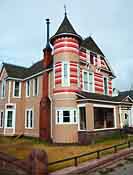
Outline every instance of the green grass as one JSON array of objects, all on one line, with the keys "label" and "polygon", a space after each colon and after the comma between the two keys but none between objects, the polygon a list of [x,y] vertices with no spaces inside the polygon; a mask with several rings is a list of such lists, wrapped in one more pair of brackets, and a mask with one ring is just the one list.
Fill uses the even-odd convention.
[{"label": "green grass", "polygon": [[[48,155],[48,161],[51,162],[74,156],[88,152],[95,151],[99,149],[101,149],[112,146],[112,145],[122,143],[128,140],[128,139],[132,139],[132,136],[128,137],[120,137],[117,135],[110,138],[106,138],[106,139],[99,141],[92,145],[80,145],[76,144],[70,145],[63,145],[59,146],[54,144],[50,144],[44,141],[39,140],[39,139],[27,137],[24,137],[16,139],[12,137],[4,137],[0,136],[0,151],[7,153],[16,157],[20,159],[26,159],[32,150],[33,149],[41,149],[46,151]],[[54,171],[61,168],[74,165],[74,161],[69,161],[57,165],[51,166],[49,167],[50,171]],[[97,155],[94,155],[90,156],[84,157],[79,160],[80,163],[86,161],[94,159],[96,156]],[[114,150],[110,151],[107,151],[106,154],[112,153],[113,151]],[[104,154],[101,155],[105,155],[105,152]]]}]

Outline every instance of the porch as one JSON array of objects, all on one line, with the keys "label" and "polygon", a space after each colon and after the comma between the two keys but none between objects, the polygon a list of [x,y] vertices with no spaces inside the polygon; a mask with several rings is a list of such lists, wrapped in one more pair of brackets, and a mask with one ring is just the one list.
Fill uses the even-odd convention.
[{"label": "porch", "polygon": [[94,141],[96,140],[103,139],[106,137],[108,137],[115,134],[120,134],[121,131],[120,126],[119,110],[118,106],[113,105],[99,104],[87,103],[85,104],[80,104],[78,105],[79,117],[79,121],[78,138],[78,142],[81,144],[88,144],[96,142]]}]

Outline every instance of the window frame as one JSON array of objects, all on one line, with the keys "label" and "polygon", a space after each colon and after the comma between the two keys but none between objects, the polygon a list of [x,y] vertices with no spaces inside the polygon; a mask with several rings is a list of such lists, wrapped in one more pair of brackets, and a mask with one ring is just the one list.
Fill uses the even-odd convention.
[{"label": "window frame", "polygon": [[[0,128],[3,128],[4,126],[4,110],[1,110],[0,113]],[[1,120],[1,113],[3,113],[3,118]]]},{"label": "window frame", "polygon": [[[13,97],[17,98],[21,98],[21,81],[17,80],[16,80],[14,81],[13,82]],[[18,82],[19,82],[19,95],[17,97],[15,94],[15,83]]]},{"label": "window frame", "polygon": [[[67,61],[63,61],[62,64],[62,77],[61,81],[62,87],[70,87],[70,63]],[[65,76],[64,67],[65,63],[67,66],[67,72],[66,70],[67,74],[67,80],[65,80]],[[66,83],[66,81],[67,81],[67,82]]]},{"label": "window frame", "polygon": [[[30,97],[31,93],[30,95],[30,92],[31,80],[26,80],[26,93],[26,97]],[[28,88],[29,88],[29,95],[27,92],[28,92]],[[29,82],[29,86],[28,87],[28,82]]]},{"label": "window frame", "polygon": [[[108,77],[104,76],[103,77],[103,91],[104,95],[109,95],[108,80]],[[104,81],[105,77],[107,81],[107,94],[105,94],[105,90]]]},{"label": "window frame", "polygon": [[[82,80],[83,86],[83,91],[90,92],[94,93],[95,92],[94,83],[94,73],[90,71],[84,70],[83,70],[82,74],[83,80],[82,78],[83,82]],[[85,89],[85,86],[84,81],[85,83],[84,78],[84,73],[87,73],[87,79],[88,89]],[[90,91],[90,73],[92,76],[92,91]]]},{"label": "window frame", "polygon": [[[56,118],[55,116],[56,120],[56,125],[70,125],[73,124],[71,125],[75,124],[73,125],[78,124],[78,115],[77,108],[65,107],[67,108],[57,108],[56,111]],[[64,111],[69,111],[70,114],[69,119],[70,117],[70,122],[63,122],[64,117],[63,114]]]},{"label": "window frame", "polygon": [[[6,81],[7,80],[3,79],[1,85],[1,98],[5,98],[6,96]],[[3,90],[3,88],[4,88],[4,89]]]},{"label": "window frame", "polygon": [[[35,77],[33,80],[33,96],[39,96],[39,77]],[[36,81],[34,80],[37,80],[37,93],[35,93],[35,87],[36,89],[35,83]]]},{"label": "window frame", "polygon": [[[33,108],[28,108],[26,109],[25,110],[25,129],[33,129],[34,127],[34,112]],[[32,114],[32,128],[31,125],[31,112]],[[29,112],[28,114],[27,116],[27,112]],[[28,119],[28,120],[27,121],[27,119]]]}]

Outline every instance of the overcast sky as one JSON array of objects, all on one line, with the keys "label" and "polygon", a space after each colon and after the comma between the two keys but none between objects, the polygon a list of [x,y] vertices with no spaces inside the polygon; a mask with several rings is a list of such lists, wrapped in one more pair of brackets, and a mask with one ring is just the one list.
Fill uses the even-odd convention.
[{"label": "overcast sky", "polygon": [[51,36],[54,34],[62,21],[64,17],[64,4],[66,4],[67,8],[68,17],[76,31],[84,38],[90,35],[92,36],[107,58],[111,65],[117,77],[114,81],[114,87],[123,90],[133,88],[133,52],[132,54],[133,46],[133,0],[65,0],[0,0],[0,61],[5,61],[10,63],[22,65],[29,66],[35,62],[42,58],[42,50],[46,43],[46,32],[45,19],[49,17],[51,19],[50,32]]}]

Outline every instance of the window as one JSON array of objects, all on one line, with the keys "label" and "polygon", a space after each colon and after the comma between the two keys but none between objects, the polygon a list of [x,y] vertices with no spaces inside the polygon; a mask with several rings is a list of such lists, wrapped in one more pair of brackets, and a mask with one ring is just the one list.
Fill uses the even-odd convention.
[{"label": "window", "polygon": [[12,94],[16,97],[20,97],[21,95],[21,82],[19,81],[14,81],[14,94]]},{"label": "window", "polygon": [[7,127],[13,127],[13,111],[7,111]]},{"label": "window", "polygon": [[56,112],[56,123],[59,124],[77,124],[77,110],[75,109],[68,108],[70,109],[66,108],[63,108],[65,109],[57,109]]},{"label": "window", "polygon": [[83,77],[83,84],[84,90],[88,91],[89,89],[89,85],[88,82],[89,84],[88,77],[88,73],[86,72],[84,72]]},{"label": "window", "polygon": [[4,127],[3,126],[4,118],[4,112],[2,110],[0,113],[0,128]]},{"label": "window", "polygon": [[5,97],[6,93],[6,80],[2,80],[1,91],[1,97]]},{"label": "window", "polygon": [[29,97],[30,95],[30,80],[27,80],[26,83],[26,97]]},{"label": "window", "polygon": [[62,86],[70,86],[70,78],[69,74],[70,70],[69,71],[69,66],[68,62],[63,62],[62,65]]},{"label": "window", "polygon": [[86,91],[93,92],[94,90],[94,86],[93,73],[91,72],[84,71],[83,74],[83,89]]},{"label": "window", "polygon": [[108,81],[107,77],[104,77],[104,95],[108,95]]},{"label": "window", "polygon": [[27,109],[25,113],[25,128],[33,128],[33,113],[32,109]]},{"label": "window", "polygon": [[33,96],[38,96],[39,94],[39,79],[36,77],[33,81]]},{"label": "window", "polygon": [[80,87],[80,67],[81,66],[77,65],[77,86]]}]

